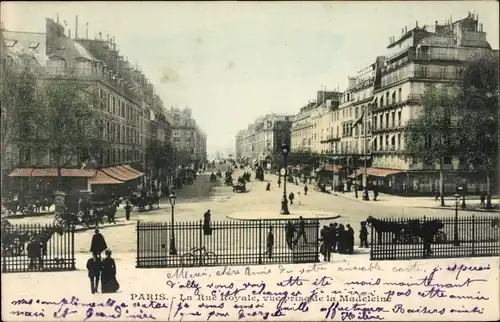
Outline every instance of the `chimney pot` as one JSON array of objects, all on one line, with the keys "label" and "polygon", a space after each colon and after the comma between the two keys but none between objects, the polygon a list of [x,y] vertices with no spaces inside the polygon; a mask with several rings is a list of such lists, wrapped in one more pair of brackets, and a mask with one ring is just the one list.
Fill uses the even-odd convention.
[{"label": "chimney pot", "polygon": [[78,15],[76,15],[75,20],[75,39],[78,39]]},{"label": "chimney pot", "polygon": [[68,29],[68,38],[72,39],[71,38],[71,29]]}]

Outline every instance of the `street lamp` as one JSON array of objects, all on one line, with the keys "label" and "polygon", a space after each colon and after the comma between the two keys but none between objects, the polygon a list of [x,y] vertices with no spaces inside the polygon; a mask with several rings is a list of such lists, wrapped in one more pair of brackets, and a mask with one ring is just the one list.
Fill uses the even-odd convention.
[{"label": "street lamp", "polygon": [[283,195],[281,205],[281,209],[280,214],[289,215],[290,213],[288,209],[288,204],[286,190],[287,178],[288,180],[287,173],[287,156],[289,152],[289,148],[288,144],[284,143],[281,146],[281,151],[284,158],[284,162],[283,175],[284,179],[283,184],[284,182],[283,189]]},{"label": "street lamp", "polygon": [[171,206],[171,231],[169,253],[171,255],[177,255],[177,251],[175,243],[175,239],[174,220],[174,209],[176,198],[176,196],[174,192],[172,192],[169,197],[169,201]]},{"label": "street lamp", "polygon": [[458,236],[458,206],[460,202],[460,196],[457,192],[454,196],[455,200],[455,211],[454,230],[454,236],[453,245],[455,246],[459,246],[460,244]]}]

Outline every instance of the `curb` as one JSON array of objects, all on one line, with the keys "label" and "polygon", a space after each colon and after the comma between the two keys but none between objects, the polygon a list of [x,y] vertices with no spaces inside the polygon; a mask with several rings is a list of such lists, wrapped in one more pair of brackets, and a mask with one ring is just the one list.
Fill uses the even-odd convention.
[{"label": "curb", "polygon": [[35,213],[23,215],[23,214],[18,215],[14,215],[2,216],[2,218],[7,219],[14,219],[31,218],[42,217],[52,215],[55,213],[53,212],[45,212],[43,213]]},{"label": "curb", "polygon": [[[500,209],[484,209],[464,208],[466,209],[459,208],[459,211],[479,212],[490,213],[499,213],[500,211]],[[414,208],[429,209],[442,210],[455,211],[455,208],[453,207],[441,207],[421,206],[411,206],[409,207]]]},{"label": "curb", "polygon": [[[120,227],[134,225],[137,223],[134,221],[130,221],[130,223],[126,222],[122,222],[115,224],[107,224],[104,226],[102,226],[96,227],[100,230],[108,228],[116,227]],[[94,226],[90,227],[83,227],[75,228],[75,232],[81,232],[91,230],[93,230],[97,228]]]}]

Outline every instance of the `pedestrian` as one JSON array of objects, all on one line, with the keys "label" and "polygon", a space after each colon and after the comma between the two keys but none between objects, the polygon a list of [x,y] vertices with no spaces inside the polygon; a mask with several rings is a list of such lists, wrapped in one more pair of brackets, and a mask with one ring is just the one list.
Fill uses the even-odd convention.
[{"label": "pedestrian", "polygon": [[366,247],[366,248],[370,247],[368,245],[367,239],[368,235],[367,225],[366,221],[363,221],[360,223],[361,227],[359,234],[360,242],[360,248]]},{"label": "pedestrian", "polygon": [[211,235],[212,233],[211,226],[211,210],[209,209],[204,213],[203,228],[204,235]]},{"label": "pedestrian", "polygon": [[30,258],[29,265],[30,266],[28,266],[30,270],[36,268],[36,261],[38,261],[39,267],[39,269],[43,269],[42,248],[42,246],[39,240],[34,236],[32,236],[28,244],[26,249],[29,260]]},{"label": "pedestrian", "polygon": [[115,293],[119,288],[119,284],[116,278],[116,265],[114,260],[111,256],[112,252],[108,248],[105,252],[105,258],[102,262],[101,269],[102,273],[101,274],[101,293]]},{"label": "pedestrian", "polygon": [[295,241],[295,245],[297,245],[300,238],[303,237],[306,244],[308,243],[307,241],[307,237],[305,231],[305,222],[302,216],[300,216],[299,219],[299,226],[296,240]]},{"label": "pedestrian", "polygon": [[304,186],[304,195],[306,196],[308,191],[308,187],[306,183]]},{"label": "pedestrian", "polygon": [[124,208],[125,210],[126,220],[128,221],[130,219],[131,209],[132,211],[132,206],[131,206],[129,201],[127,199],[126,204]]},{"label": "pedestrian", "polygon": [[289,219],[285,227],[285,231],[286,243],[289,249],[292,250],[293,248],[293,240],[295,233],[295,227],[291,221]]},{"label": "pedestrian", "polygon": [[373,187],[374,199],[372,200],[377,201],[377,198],[379,194],[378,189],[378,187],[376,186]]},{"label": "pedestrian", "polygon": [[337,252],[338,236],[338,225],[335,221],[335,223],[331,223],[330,222],[329,227],[331,230],[331,236],[332,240],[331,247],[331,252]]},{"label": "pedestrian", "polygon": [[113,201],[107,206],[108,222],[110,224],[112,223],[116,224],[115,218],[117,209],[116,206],[116,205]]},{"label": "pedestrian", "polygon": [[270,191],[270,186],[271,186],[269,181],[268,183],[267,181],[266,187],[266,191]]},{"label": "pedestrian", "polygon": [[437,192],[435,196],[435,202],[437,202],[439,200],[440,196],[440,192]]},{"label": "pedestrian", "polygon": [[268,258],[271,259],[272,257],[272,251],[274,244],[274,239],[273,226],[271,225],[270,224],[269,229],[266,242]]},{"label": "pedestrian", "polygon": [[290,192],[289,197],[290,205],[293,205],[294,196],[293,192]]},{"label": "pedestrian", "polygon": [[337,237],[338,245],[337,243],[338,253],[341,254],[345,254],[346,252],[346,232],[343,224],[339,224],[337,232],[338,233]]},{"label": "pedestrian", "polygon": [[281,187],[281,179],[278,179],[277,183],[279,188]]},{"label": "pedestrian", "polygon": [[480,199],[480,205],[486,205],[485,202],[486,196],[484,192],[481,192]]},{"label": "pedestrian", "polygon": [[90,280],[91,289],[91,293],[93,294],[97,292],[98,288],[100,275],[102,266],[101,265],[101,260],[97,255],[96,253],[93,253],[91,258],[87,261],[87,263],[86,267],[88,271],[88,276]]},{"label": "pedestrian", "polygon": [[345,225],[347,229],[346,233],[347,249],[347,253],[349,254],[353,254],[354,250],[354,231],[350,224]]},{"label": "pedestrian", "polygon": [[96,257],[100,259],[101,257],[101,252],[108,248],[105,240],[103,236],[99,231],[100,230],[96,229],[95,230],[94,234],[91,241],[90,253],[91,251]]},{"label": "pedestrian", "polygon": [[300,197],[300,192],[301,191],[297,192],[297,202],[299,206],[301,204]]},{"label": "pedestrian", "polygon": [[320,232],[320,236],[319,240],[321,243],[319,252],[323,255],[324,261],[326,261],[326,237],[327,231],[329,227],[326,225],[324,225]]}]

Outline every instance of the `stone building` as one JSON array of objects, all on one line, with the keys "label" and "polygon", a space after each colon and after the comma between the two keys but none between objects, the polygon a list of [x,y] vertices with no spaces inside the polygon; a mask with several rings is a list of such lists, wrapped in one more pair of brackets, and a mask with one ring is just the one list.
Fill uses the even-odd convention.
[{"label": "stone building", "polygon": [[[59,77],[74,73],[82,84],[86,84],[98,97],[98,119],[96,120],[97,130],[106,142],[105,152],[96,160],[80,160],[78,156],[71,156],[68,167],[106,168],[130,164],[143,169],[145,150],[149,140],[169,141],[171,136],[171,126],[167,120],[162,101],[151,83],[137,67],[132,66],[118,49],[113,37],[107,36],[104,40],[101,33],[94,39],[79,36],[77,23],[74,37],[57,21],[46,19],[46,32],[42,33],[1,30],[3,47],[1,56],[3,66],[11,66],[30,69],[41,80],[48,81],[55,77]],[[10,163],[2,165],[11,168],[17,166],[39,168],[50,168],[55,166],[55,159],[47,153],[28,153],[21,156],[14,145],[9,145]],[[118,171],[110,172],[106,175],[100,175],[89,181],[96,185],[124,183],[132,177]],[[39,172],[31,171],[30,176]]]}]

